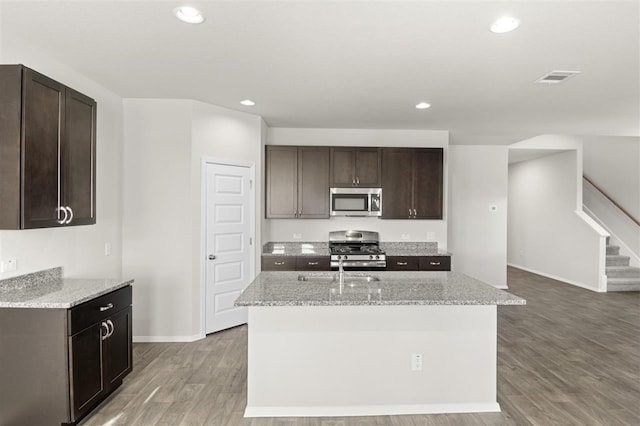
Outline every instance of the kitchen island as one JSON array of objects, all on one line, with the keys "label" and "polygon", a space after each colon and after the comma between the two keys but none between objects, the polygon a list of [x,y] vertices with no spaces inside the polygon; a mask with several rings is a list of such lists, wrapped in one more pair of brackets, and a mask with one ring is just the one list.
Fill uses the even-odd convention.
[{"label": "kitchen island", "polygon": [[336,273],[262,272],[236,300],[236,305],[249,307],[247,417],[328,416],[347,416],[500,411],[496,396],[497,305],[523,305],[525,300],[456,272],[384,272],[346,272],[341,285]]}]

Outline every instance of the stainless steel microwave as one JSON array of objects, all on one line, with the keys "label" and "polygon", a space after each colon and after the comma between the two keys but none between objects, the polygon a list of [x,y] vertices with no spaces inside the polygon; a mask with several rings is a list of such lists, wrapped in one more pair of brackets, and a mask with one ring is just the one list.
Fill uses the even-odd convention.
[{"label": "stainless steel microwave", "polygon": [[330,196],[331,216],[382,216],[382,188],[330,188]]}]

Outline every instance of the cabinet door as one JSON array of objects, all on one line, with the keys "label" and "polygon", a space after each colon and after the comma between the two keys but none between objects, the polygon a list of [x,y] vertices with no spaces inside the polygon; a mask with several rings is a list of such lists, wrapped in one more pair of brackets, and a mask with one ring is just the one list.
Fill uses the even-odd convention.
[{"label": "cabinet door", "polygon": [[427,271],[451,271],[451,256],[425,256],[420,258],[420,270]]},{"label": "cabinet door", "polygon": [[329,218],[330,214],[329,207],[329,149],[326,147],[299,147],[298,150],[298,218]]},{"label": "cabinet door", "polygon": [[70,388],[72,420],[76,420],[102,398],[106,391],[106,386],[103,374],[103,338],[108,333],[103,322],[98,322],[82,331],[69,337],[69,358],[71,390]]},{"label": "cabinet door", "polygon": [[330,256],[298,256],[296,260],[296,271],[330,271]]},{"label": "cabinet door", "polygon": [[94,100],[67,87],[65,99],[65,135],[61,153],[62,169],[62,204],[72,210],[72,220],[67,224],[72,225],[80,225],[95,224],[96,220],[95,213],[95,170],[96,104]]},{"label": "cabinet door", "polygon": [[413,204],[417,219],[442,219],[443,215],[443,152],[442,148],[414,149],[414,155]]},{"label": "cabinet door", "polygon": [[382,219],[405,219],[409,218],[412,198],[412,150],[403,148],[382,148]]},{"label": "cabinet door", "polygon": [[387,256],[387,270],[392,271],[419,271],[419,257],[415,256]]},{"label": "cabinet door", "polygon": [[355,162],[356,149],[351,147],[335,147],[330,149],[331,156],[330,173],[331,178],[330,183],[330,187],[350,187],[355,186],[354,164]]},{"label": "cabinet door", "polygon": [[298,210],[297,199],[297,174],[298,170],[297,161],[297,148],[288,146],[266,146],[266,218],[295,218]]},{"label": "cabinet door", "polygon": [[121,384],[123,377],[132,371],[132,308],[128,307],[107,319],[106,322],[112,329],[110,336],[104,341],[105,345],[104,356],[104,375],[107,387],[109,391]]},{"label": "cabinet door", "polygon": [[355,161],[355,175],[357,187],[381,187],[381,148],[359,148],[356,150]]},{"label": "cabinet door", "polygon": [[23,137],[22,146],[24,166],[22,170],[23,194],[22,228],[36,228],[60,226],[59,220],[62,216],[59,210],[59,187],[60,183],[59,154],[63,125],[62,120],[65,100],[64,93],[64,86],[32,70],[25,68],[23,76]]},{"label": "cabinet door", "polygon": [[262,256],[262,271],[296,271],[296,256]]}]

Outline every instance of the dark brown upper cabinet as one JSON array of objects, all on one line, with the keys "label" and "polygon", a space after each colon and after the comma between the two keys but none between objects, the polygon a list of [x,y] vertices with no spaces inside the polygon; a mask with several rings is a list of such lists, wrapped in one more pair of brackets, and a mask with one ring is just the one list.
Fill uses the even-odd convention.
[{"label": "dark brown upper cabinet", "polygon": [[312,146],[304,147],[267,145],[266,150],[266,218],[329,218],[329,148]]},{"label": "dark brown upper cabinet", "polygon": [[443,148],[382,148],[382,159],[383,219],[442,219],[443,213]]},{"label": "dark brown upper cabinet", "polygon": [[331,147],[331,187],[380,187],[381,183],[381,148],[347,147]]},{"label": "dark brown upper cabinet", "polygon": [[96,148],[96,101],[64,85],[22,65],[0,65],[0,206],[0,229],[23,229],[95,224],[96,220],[95,189]]}]

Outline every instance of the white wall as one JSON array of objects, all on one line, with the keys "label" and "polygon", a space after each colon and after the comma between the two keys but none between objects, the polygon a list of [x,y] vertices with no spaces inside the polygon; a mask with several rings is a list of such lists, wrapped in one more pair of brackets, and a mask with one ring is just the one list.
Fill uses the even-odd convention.
[{"label": "white wall", "polygon": [[[125,139],[123,232],[124,236],[124,273],[136,278],[134,289],[134,338],[139,341],[188,341],[202,337],[201,321],[202,307],[201,290],[202,280],[201,165],[202,157],[252,162],[256,163],[256,175],[260,174],[261,138],[262,121],[259,117],[189,100],[125,99],[124,104],[124,127]],[[259,216],[256,231],[260,229]]]},{"label": "white wall", "polygon": [[[449,163],[448,250],[453,253],[452,262],[452,270],[471,276],[499,288],[507,288],[506,270],[507,262],[507,206],[508,184],[508,148],[503,146],[449,146]],[[491,206],[497,207],[492,211]]]},{"label": "white wall", "polygon": [[[0,279],[59,266],[63,267],[67,277],[119,277],[122,273],[121,211],[122,185],[121,173],[122,151],[122,99],[118,96],[45,53],[31,48],[23,38],[15,36],[5,29],[0,16],[0,63],[21,63],[97,100],[97,170],[96,183],[97,225],[14,231],[0,231],[0,260],[16,259],[18,268],[15,272],[0,273]],[[105,243],[111,245],[111,255],[105,256]]]},{"label": "white wall", "polygon": [[592,180],[637,219],[640,219],[640,137],[585,137],[583,141],[583,174]]},{"label": "white wall", "polygon": [[588,223],[583,212],[576,206],[581,205],[581,157],[579,149],[514,164],[509,167],[508,246],[508,261],[511,265],[576,285],[598,291],[604,291],[604,236],[598,233],[592,224]]},{"label": "white wall", "polygon": [[301,234],[301,241],[327,241],[329,232],[334,230],[359,229],[375,231],[379,232],[381,241],[401,241],[403,233],[409,235],[408,241],[437,241],[441,249],[447,249],[447,191],[448,147],[448,131],[410,130],[353,129],[269,128],[267,136],[267,145],[310,145],[335,146],[444,147],[444,220],[385,220],[374,218],[335,217],[328,219],[297,220],[293,219],[265,219],[263,229],[263,241],[294,241],[293,234]]}]

